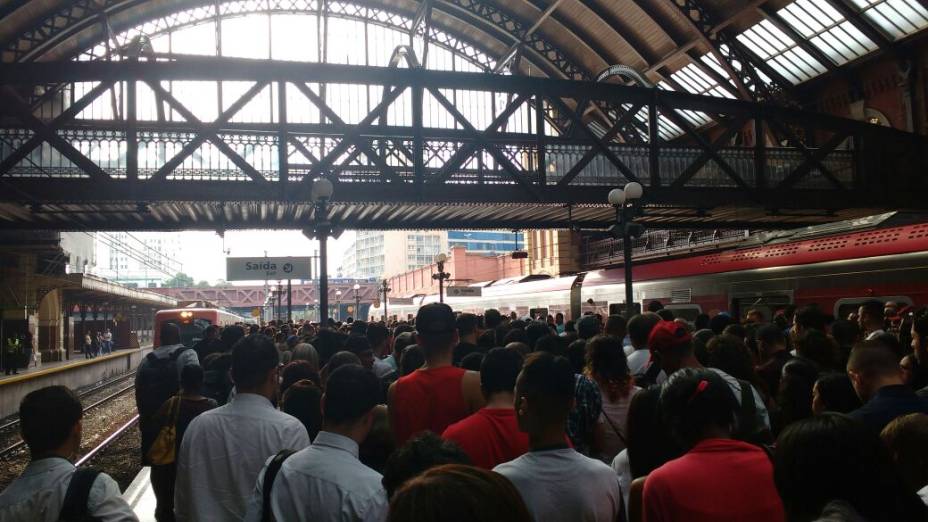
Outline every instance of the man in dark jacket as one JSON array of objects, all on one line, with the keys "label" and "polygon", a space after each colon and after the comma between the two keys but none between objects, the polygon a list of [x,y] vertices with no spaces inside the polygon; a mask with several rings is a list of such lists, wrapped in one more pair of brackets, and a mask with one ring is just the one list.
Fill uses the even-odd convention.
[{"label": "man in dark jacket", "polygon": [[928,398],[918,396],[914,391],[904,384],[902,372],[894,353],[878,341],[866,341],[859,343],[852,351],[846,368],[854,388],[864,405],[848,415],[861,421],[878,433],[888,424],[897,417],[912,413],[928,413]]}]

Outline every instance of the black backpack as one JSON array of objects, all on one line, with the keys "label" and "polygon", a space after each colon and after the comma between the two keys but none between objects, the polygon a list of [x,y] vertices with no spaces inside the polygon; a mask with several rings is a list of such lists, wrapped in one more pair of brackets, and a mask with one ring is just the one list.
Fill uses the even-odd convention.
[{"label": "black backpack", "polygon": [[140,417],[151,418],[169,398],[176,394],[179,388],[179,377],[177,369],[177,360],[180,355],[190,348],[184,347],[176,348],[167,358],[159,358],[152,352],[146,356],[147,365],[139,369],[136,393]]},{"label": "black backpack", "polygon": [[262,497],[262,522],[272,522],[274,519],[271,506],[271,493],[275,479],[281,468],[285,460],[295,453],[295,450],[285,449],[278,452],[269,464],[265,472],[263,484]]},{"label": "black backpack", "polygon": [[74,473],[68,486],[62,508],[59,515],[59,522],[93,522],[101,519],[90,515],[87,504],[93,484],[101,472],[92,468],[78,468]]}]

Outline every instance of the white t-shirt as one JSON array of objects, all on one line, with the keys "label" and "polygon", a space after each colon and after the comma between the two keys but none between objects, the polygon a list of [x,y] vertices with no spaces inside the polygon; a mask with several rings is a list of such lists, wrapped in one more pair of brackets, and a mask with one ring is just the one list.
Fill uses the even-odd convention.
[{"label": "white t-shirt", "polygon": [[624,504],[627,516],[630,487],[632,480],[629,458],[628,457],[628,449],[623,449],[615,458],[612,462],[612,469],[616,472],[623,495]]},{"label": "white t-shirt", "polygon": [[597,421],[603,426],[603,448],[599,458],[606,463],[611,463],[615,456],[626,447],[627,433],[627,418],[629,405],[634,395],[642,389],[633,385],[628,395],[611,403],[607,394],[603,392],[602,411]]},{"label": "white t-shirt", "polygon": [[637,350],[633,350],[627,353],[627,359],[630,372],[632,376],[639,374],[644,373],[648,362],[650,359],[650,350],[646,348]]},{"label": "white t-shirt", "polygon": [[612,522],[616,519],[622,504],[622,493],[617,476],[613,469],[598,460],[589,458],[570,448],[528,452],[512,461],[497,465],[493,471],[500,473],[512,482],[523,498],[534,520],[548,522]]}]

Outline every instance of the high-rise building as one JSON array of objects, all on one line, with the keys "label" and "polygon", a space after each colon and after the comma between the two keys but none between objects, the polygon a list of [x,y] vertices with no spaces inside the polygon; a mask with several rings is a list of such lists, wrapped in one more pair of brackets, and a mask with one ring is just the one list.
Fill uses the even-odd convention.
[{"label": "high-rise building", "polygon": [[449,249],[456,246],[463,246],[469,253],[495,256],[526,248],[523,232],[517,232],[474,230],[452,230],[447,232]]},{"label": "high-rise building", "polygon": [[432,263],[436,254],[448,250],[447,233],[442,231],[358,231],[354,242],[343,255],[340,272],[346,277],[382,279],[394,274],[401,273]]},{"label": "high-rise building", "polygon": [[132,286],[144,287],[158,287],[183,269],[178,259],[180,250],[180,242],[177,234],[146,232],[135,233],[134,232],[96,233],[96,274],[113,281]]}]

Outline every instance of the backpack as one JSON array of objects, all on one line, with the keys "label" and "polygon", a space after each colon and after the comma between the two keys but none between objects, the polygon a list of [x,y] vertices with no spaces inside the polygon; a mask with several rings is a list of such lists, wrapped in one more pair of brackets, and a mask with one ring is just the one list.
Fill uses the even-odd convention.
[{"label": "backpack", "polygon": [[277,475],[286,459],[296,452],[294,450],[285,449],[278,452],[270,462],[265,472],[262,493],[262,507],[261,522],[272,522],[274,519],[270,505],[272,488]]},{"label": "backpack", "polygon": [[62,508],[59,515],[59,522],[91,522],[100,520],[99,518],[91,516],[87,506],[89,495],[96,478],[100,475],[101,471],[91,468],[78,468],[74,473],[68,486]]},{"label": "backpack", "polygon": [[733,436],[739,440],[761,446],[773,443],[772,433],[764,426],[759,425],[756,414],[757,408],[753,391],[753,387],[750,382],[739,379],[740,393],[740,407],[736,414],[737,423]]},{"label": "backpack", "polygon": [[179,377],[177,369],[177,360],[180,355],[189,348],[181,347],[174,350],[168,357],[162,358],[157,357],[153,351],[146,356],[147,364],[139,370],[137,381],[137,393],[139,415],[148,419],[155,414],[166,401],[176,394],[179,388]]}]

